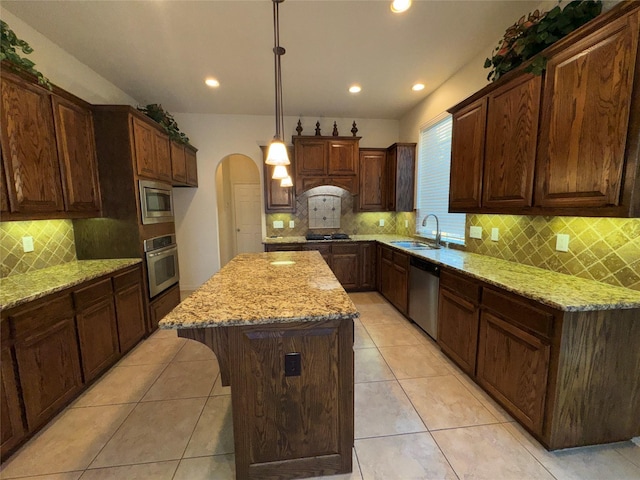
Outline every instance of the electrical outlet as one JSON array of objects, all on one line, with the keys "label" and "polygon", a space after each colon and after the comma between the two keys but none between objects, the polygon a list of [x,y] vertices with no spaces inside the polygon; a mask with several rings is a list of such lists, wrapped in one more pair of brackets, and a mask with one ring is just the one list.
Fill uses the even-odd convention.
[{"label": "electrical outlet", "polygon": [[386,224],[385,223],[384,219],[379,219],[379,226],[382,227]]},{"label": "electrical outlet", "polygon": [[34,250],[34,246],[33,237],[31,236],[24,236],[26,237],[22,237],[23,251],[24,253],[33,252]]},{"label": "electrical outlet", "polygon": [[469,234],[470,238],[481,239],[482,237],[482,227],[476,226],[470,226],[469,229]]},{"label": "electrical outlet", "polygon": [[497,242],[499,239],[499,228],[495,227],[491,229],[491,240]]},{"label": "electrical outlet", "polygon": [[295,221],[291,220],[290,222],[289,220],[289,228],[294,228],[295,226]]},{"label": "electrical outlet", "polygon": [[557,234],[556,241],[556,250],[559,251],[564,252],[568,252],[569,248],[569,244],[570,236],[567,234]]},{"label": "electrical outlet", "polygon": [[284,222],[282,221],[273,221],[273,228],[276,229],[280,229],[284,228]]}]

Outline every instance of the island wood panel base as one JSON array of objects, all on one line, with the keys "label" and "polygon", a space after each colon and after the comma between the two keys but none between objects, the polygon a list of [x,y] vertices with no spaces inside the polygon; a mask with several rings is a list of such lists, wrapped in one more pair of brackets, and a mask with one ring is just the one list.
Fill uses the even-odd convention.
[{"label": "island wood panel base", "polygon": [[[228,371],[231,379],[236,469],[236,479],[288,479],[347,473],[352,471],[352,451],[354,440],[354,427],[353,320],[347,320],[263,324],[234,327],[179,329],[179,336],[199,341],[213,350],[221,362],[221,372]],[[300,375],[285,375],[285,356],[288,352],[300,354]]]}]

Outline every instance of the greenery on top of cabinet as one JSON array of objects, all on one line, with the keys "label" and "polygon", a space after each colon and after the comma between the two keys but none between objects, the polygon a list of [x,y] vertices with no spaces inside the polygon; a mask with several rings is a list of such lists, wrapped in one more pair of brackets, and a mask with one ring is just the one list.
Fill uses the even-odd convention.
[{"label": "greenery on top of cabinet", "polygon": [[32,53],[33,49],[26,41],[19,39],[4,21],[0,20],[0,60],[6,60],[10,66],[14,66],[17,70],[27,72],[36,76],[39,84],[46,87],[50,90],[52,89],[50,82],[43,74],[34,68],[35,62],[23,57],[15,50],[17,46],[24,54],[28,55]]}]

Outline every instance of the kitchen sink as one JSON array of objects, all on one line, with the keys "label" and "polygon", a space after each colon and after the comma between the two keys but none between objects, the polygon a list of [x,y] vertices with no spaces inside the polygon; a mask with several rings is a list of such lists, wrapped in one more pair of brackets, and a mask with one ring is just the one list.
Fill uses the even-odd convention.
[{"label": "kitchen sink", "polygon": [[391,241],[390,243],[395,246],[403,248],[418,250],[423,249],[437,249],[442,248],[433,244],[416,241]]}]

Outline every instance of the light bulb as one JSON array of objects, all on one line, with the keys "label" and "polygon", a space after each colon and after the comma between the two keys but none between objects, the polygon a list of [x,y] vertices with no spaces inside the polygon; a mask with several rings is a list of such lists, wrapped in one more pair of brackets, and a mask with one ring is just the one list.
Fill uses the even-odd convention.
[{"label": "light bulb", "polygon": [[397,13],[401,13],[409,9],[411,5],[411,0],[393,0],[390,7],[392,12]]},{"label": "light bulb", "polygon": [[272,178],[277,180],[278,179],[284,179],[289,176],[285,165],[276,165],[273,172]]},{"label": "light bulb", "polygon": [[287,149],[284,143],[280,140],[274,139],[270,145],[268,151],[267,158],[265,161],[266,164],[271,165],[289,165],[290,163],[287,152]]}]

